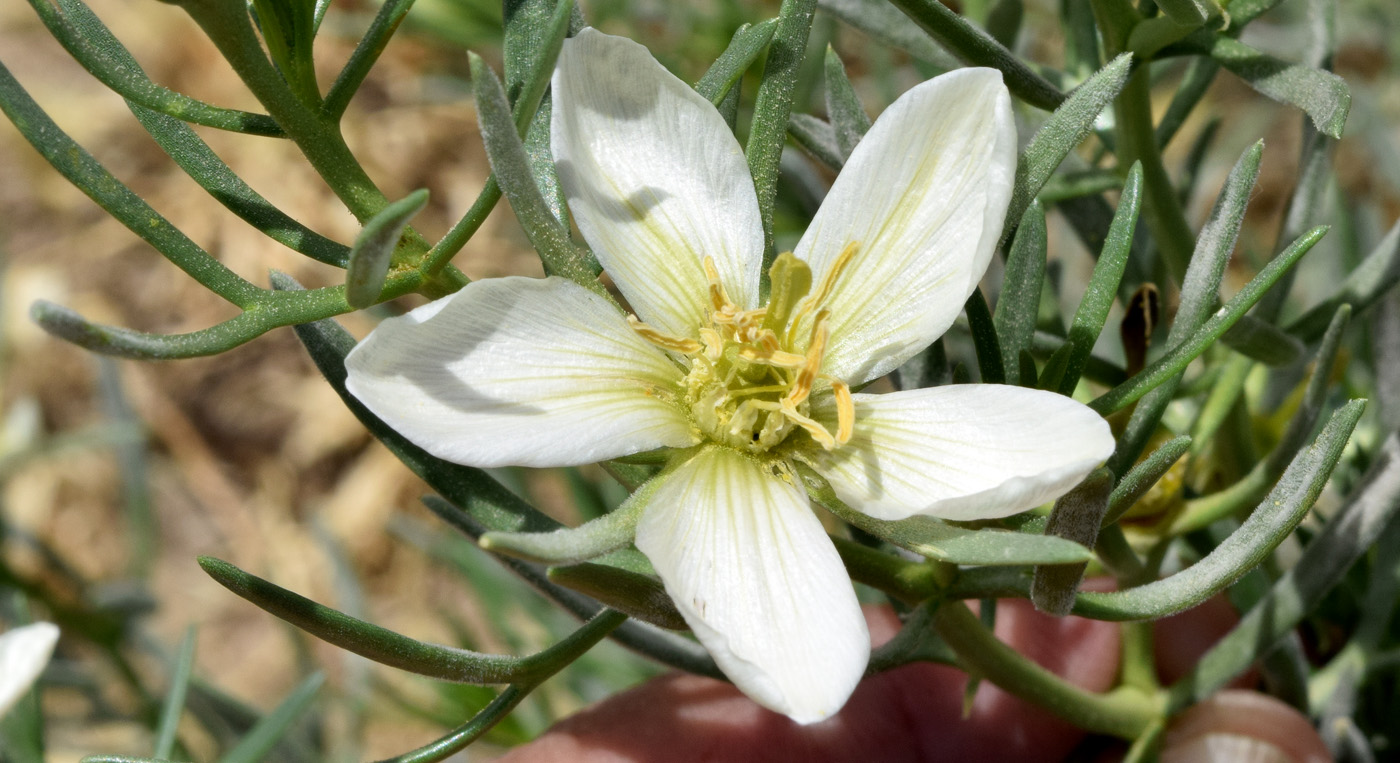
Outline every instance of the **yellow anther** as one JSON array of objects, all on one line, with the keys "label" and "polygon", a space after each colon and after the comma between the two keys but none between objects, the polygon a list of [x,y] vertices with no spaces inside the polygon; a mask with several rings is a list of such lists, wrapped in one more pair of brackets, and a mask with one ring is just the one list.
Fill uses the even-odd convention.
[{"label": "yellow anther", "polygon": [[796,404],[784,399],[781,409],[784,416],[808,432],[811,437],[826,450],[831,450],[835,448],[837,442],[825,427],[816,421],[800,413],[796,408]]},{"label": "yellow anther", "polygon": [[855,412],[853,400],[849,386],[845,383],[832,377],[823,375],[823,378],[830,382],[837,408],[838,422],[838,427],[835,439],[837,443],[843,445],[849,442],[853,434]]},{"label": "yellow anther", "polygon": [[720,275],[714,260],[712,256],[705,256],[702,263],[708,280],[710,301],[717,312],[728,306],[733,305],[728,296],[720,279]]},{"label": "yellow anther", "polygon": [[784,401],[795,405],[804,402],[808,397],[819,374],[826,343],[830,332],[826,325],[830,312],[824,309],[817,314],[813,327],[811,339],[803,364]]},{"label": "yellow anther", "polygon": [[642,322],[634,315],[629,315],[627,319],[629,326],[647,341],[659,347],[687,355],[695,355],[701,352],[705,347],[700,342],[692,339],[671,336],[658,331]]},{"label": "yellow anther", "polygon": [[780,368],[795,369],[804,367],[808,362],[805,356],[779,350],[769,351],[765,348],[751,346],[747,345],[738,350],[738,357],[750,363],[770,366]]},{"label": "yellow anther", "polygon": [[825,303],[832,293],[839,278],[850,264],[859,248],[859,242],[851,242],[845,246],[824,275],[816,290],[810,293],[802,302],[792,320],[790,330],[795,328],[807,314],[820,307]]}]

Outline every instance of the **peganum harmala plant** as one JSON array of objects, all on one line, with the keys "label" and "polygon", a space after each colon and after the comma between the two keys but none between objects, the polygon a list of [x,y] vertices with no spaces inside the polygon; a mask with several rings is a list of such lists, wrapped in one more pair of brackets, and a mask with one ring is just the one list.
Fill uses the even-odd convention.
[{"label": "peganum harmala plant", "polygon": [[[1326,723],[1333,751],[1365,757],[1366,732],[1385,741],[1395,733],[1358,702],[1394,663],[1400,436],[1332,384],[1352,319],[1380,305],[1400,278],[1400,228],[1383,238],[1344,280],[1302,312],[1289,305],[1295,266],[1319,241],[1330,154],[1346,123],[1350,92],[1330,71],[1333,2],[1307,0],[1312,59],[1289,64],[1240,42],[1241,30],[1279,3],[1266,0],[1062,0],[1063,65],[1053,68],[1014,53],[1026,16],[1020,0],[969,4],[964,16],[933,0],[786,0],[774,17],[743,25],[691,92],[615,89],[590,102],[581,95],[608,71],[579,51],[588,46],[635,58],[646,52],[592,31],[572,1],[523,0],[504,3],[504,83],[475,55],[470,62],[478,119],[493,173],[463,217],[435,244],[411,227],[428,193],[386,199],[347,146],[340,127],[348,105],[413,3],[387,1],[330,87],[320,88],[311,52],[329,2],[198,0],[177,3],[199,24],[266,113],[241,112],[202,102],[156,84],[81,0],[30,0],[45,26],[75,59],[120,96],[172,160],[233,213],[290,250],[345,270],[344,286],[307,290],[276,271],[265,288],[234,273],[165,220],[66,135],[0,66],[0,107],[55,168],[197,282],[240,310],[231,320],[170,337],[93,324],[59,305],[37,303],[32,315],[49,332],[104,355],[168,360],[223,352],[291,325],[328,382],[371,432],[437,492],[425,505],[585,624],[551,648],[522,658],[421,643],[310,601],[215,558],[200,563],[223,586],[316,637],[384,664],[446,681],[507,686],[482,711],[442,738],[394,760],[440,761],[479,738],[543,682],[608,637],[670,668],[728,678],[759,702],[807,723],[835,713],[859,677],[919,660],[949,663],[1151,757],[1169,720],[1257,662],[1279,694]],[[1222,68],[1266,97],[1305,112],[1298,176],[1274,251],[1229,299],[1220,292],[1262,164],[1262,142],[1240,155],[1199,232],[1184,211],[1215,131],[1203,129],[1177,182],[1162,156]],[[787,541],[845,565],[797,565],[804,599],[839,594],[847,615],[856,602],[845,576],[884,594],[904,615],[900,636],[870,654],[858,616],[826,634],[799,609],[733,608],[720,590],[690,586],[688,572],[716,561],[763,576],[762,548]],[[1123,623],[1121,682],[1106,694],[1077,689],[1001,643],[964,602],[1026,596],[1044,611]],[[291,141],[363,228],[353,242],[335,242],[301,225],[236,177],[189,125]],[[500,464],[567,465],[598,461],[631,496],[594,521],[565,529],[483,470]],[[718,497],[737,505],[783,503],[786,517],[772,536],[730,556],[666,556],[687,534],[656,519],[663,509]],[[1242,618],[1178,683],[1157,685],[1147,624],[1225,592]],[[504,195],[550,278],[472,282],[450,263]],[[873,124],[829,38],[837,22],[861,31],[892,77],[895,50],[924,81]],[[601,142],[612,124],[679,131],[702,155],[711,134],[735,147],[675,165],[693,176],[624,178],[620,151]],[[962,428],[949,464],[989,433],[1044,457],[1032,468],[982,455],[940,477],[968,477],[946,496],[914,477],[944,463],[923,454],[917,439]],[[1310,665],[1292,634],[1365,557],[1341,595],[1358,603],[1345,643],[1326,665]],[[1081,299],[1047,260],[1047,212],[1057,212],[1096,258]],[[309,706],[319,682],[310,680],[227,751],[225,760],[256,760]],[[330,318],[415,292],[440,301],[389,322],[360,346]],[[880,402],[961,398],[985,393],[1008,425],[936,417],[912,406],[880,414]],[[690,191],[728,203],[751,182],[753,201],[727,217],[701,207],[690,239],[653,233]],[[625,406],[611,396],[637,379],[587,357],[608,320],[614,356],[632,353],[648,382]],[[157,760],[172,756],[189,656],[158,720]],[[538,348],[546,347],[578,389],[539,391]],[[1297,531],[1332,477],[1341,498],[1318,530]],[[1244,452],[1223,486],[1194,479],[1230,449]],[[573,416],[568,442],[517,415]],[[914,433],[878,448],[864,422],[886,422]],[[996,251],[1005,268],[990,305],[978,282]],[[458,342],[499,353],[504,362],[456,364]],[[1292,392],[1292,418],[1271,430],[1263,406]],[[1179,73],[1167,112],[1153,119],[1152,88]],[[1078,590],[1090,566],[1117,579],[1114,592]],[[842,521],[827,539],[806,510],[812,501]],[[402,378],[442,369],[467,392]],[[627,323],[599,269],[606,266],[635,315]],[[1115,302],[1124,306],[1120,342],[1102,337]],[[625,408],[644,411],[645,436],[621,430]],[[912,102],[964,87],[902,122]],[[1294,537],[1302,553],[1285,564],[1275,550]],[[824,211],[822,171],[839,172]],[[444,315],[451,331],[409,330]],[[869,202],[896,175],[895,200]],[[761,656],[727,648],[736,633]],[[1378,331],[1374,355],[1396,352]],[[977,252],[961,261],[947,239]],[[932,189],[933,207],[907,200]]]}]

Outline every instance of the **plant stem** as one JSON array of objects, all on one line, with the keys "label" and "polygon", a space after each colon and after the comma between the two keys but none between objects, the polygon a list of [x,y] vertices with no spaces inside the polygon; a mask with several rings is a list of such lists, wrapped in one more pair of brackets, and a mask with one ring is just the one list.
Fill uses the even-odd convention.
[{"label": "plant stem", "polygon": [[1161,718],[1162,704],[1159,698],[1136,689],[1124,687],[1105,694],[1093,693],[1075,686],[1030,660],[996,638],[962,602],[945,601],[934,613],[933,626],[937,634],[957,653],[960,664],[968,671],[989,680],[1008,692],[1044,707],[1088,731],[1109,734],[1130,740],[1136,739]]}]

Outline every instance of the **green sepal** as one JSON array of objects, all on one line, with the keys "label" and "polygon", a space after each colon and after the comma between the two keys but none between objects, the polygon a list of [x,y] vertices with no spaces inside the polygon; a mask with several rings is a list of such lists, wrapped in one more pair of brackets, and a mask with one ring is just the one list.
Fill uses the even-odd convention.
[{"label": "green sepal", "polygon": [[547,572],[550,581],[589,596],[635,619],[669,630],[689,630],[688,626],[658,579],[614,566],[601,564],[583,563],[562,567],[552,567]]}]

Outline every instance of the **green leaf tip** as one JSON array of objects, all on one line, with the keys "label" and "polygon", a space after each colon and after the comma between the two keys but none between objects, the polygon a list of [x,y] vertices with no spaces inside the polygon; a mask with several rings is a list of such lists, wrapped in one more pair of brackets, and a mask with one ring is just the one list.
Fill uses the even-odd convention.
[{"label": "green leaf tip", "polygon": [[395,251],[409,223],[428,203],[429,193],[427,189],[418,189],[404,198],[389,204],[383,210],[367,221],[352,246],[346,270],[346,300],[353,308],[365,308],[377,302],[385,284]]}]

